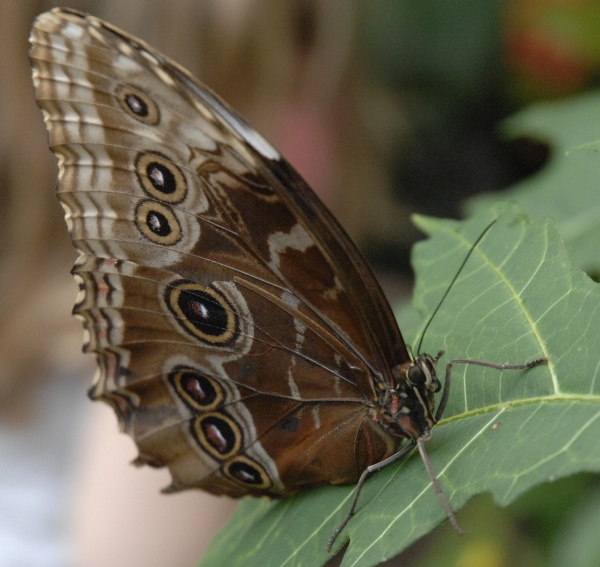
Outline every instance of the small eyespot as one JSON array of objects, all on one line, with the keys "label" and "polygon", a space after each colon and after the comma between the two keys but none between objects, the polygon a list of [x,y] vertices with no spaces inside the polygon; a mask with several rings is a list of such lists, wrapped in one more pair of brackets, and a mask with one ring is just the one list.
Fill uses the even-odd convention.
[{"label": "small eyespot", "polygon": [[257,489],[262,489],[267,490],[272,486],[272,482],[262,467],[257,463],[251,459],[243,455],[235,458],[227,463],[224,468],[224,472],[226,476],[235,481],[244,485]]},{"label": "small eyespot", "polygon": [[221,412],[211,412],[198,416],[191,421],[192,433],[197,440],[201,447],[215,458],[221,460],[229,458],[239,451],[242,445],[242,431],[232,418]]},{"label": "small eyespot", "polygon": [[135,216],[136,225],[142,234],[151,241],[155,243],[167,246],[171,246],[180,241],[182,234],[180,225],[176,217],[171,208],[158,202],[150,200],[144,200],[137,206]]},{"label": "small eyespot", "polygon": [[136,175],[143,189],[147,194],[153,198],[167,203],[174,204],[181,202],[187,195],[188,187],[186,177],[178,166],[165,156],[155,152],[141,152],[136,159],[135,166]]},{"label": "small eyespot", "polygon": [[122,109],[131,117],[148,125],[157,125],[160,119],[160,113],[157,105],[150,96],[139,89],[128,85],[121,85],[116,92],[117,99]]},{"label": "small eyespot", "polygon": [[180,399],[191,409],[197,411],[205,411],[214,409],[223,403],[224,399],[223,389],[217,381],[203,374],[194,368],[182,367],[176,367],[168,374],[168,381]]}]

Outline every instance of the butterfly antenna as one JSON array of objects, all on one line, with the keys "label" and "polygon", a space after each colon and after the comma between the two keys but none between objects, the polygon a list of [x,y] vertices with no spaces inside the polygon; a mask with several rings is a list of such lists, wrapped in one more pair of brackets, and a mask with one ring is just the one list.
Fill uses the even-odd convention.
[{"label": "butterfly antenna", "polygon": [[421,348],[424,337],[429,327],[459,276],[473,252],[491,227],[496,223],[497,219],[495,219],[489,223],[476,240],[471,247],[451,281],[437,305],[430,316],[421,334],[418,344],[417,353],[421,353]]}]

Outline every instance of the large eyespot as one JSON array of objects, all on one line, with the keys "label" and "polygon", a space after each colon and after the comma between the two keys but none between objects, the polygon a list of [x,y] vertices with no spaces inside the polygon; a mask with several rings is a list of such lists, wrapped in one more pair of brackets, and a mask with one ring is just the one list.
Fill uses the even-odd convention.
[{"label": "large eyespot", "polygon": [[222,294],[210,287],[202,286],[186,280],[180,280],[170,284],[165,293],[165,303],[175,317],[176,322],[187,332],[197,339],[212,345],[226,345],[236,338],[238,329],[237,316],[234,310]]},{"label": "large eyespot", "polygon": [[178,396],[190,409],[198,411],[205,411],[214,409],[223,403],[224,399],[224,395],[223,390],[217,381],[207,376],[192,368],[182,367],[176,367],[168,376],[169,382]]},{"label": "large eyespot", "polygon": [[154,200],[144,200],[138,204],[135,214],[136,225],[142,234],[151,241],[155,243],[167,246],[171,246],[179,242],[182,236],[181,226],[171,208]]},{"label": "large eyespot", "polygon": [[143,152],[138,155],[135,164],[135,169],[137,177],[145,192],[152,198],[172,204],[180,203],[186,196],[188,188],[186,179],[180,168],[165,156],[157,153],[147,152]]},{"label": "large eyespot", "polygon": [[160,113],[157,104],[146,93],[139,89],[128,85],[121,85],[117,90],[116,95],[118,102],[125,112],[131,117],[148,125],[157,125],[160,119]]},{"label": "large eyespot", "polygon": [[205,451],[217,459],[222,460],[229,458],[238,452],[242,445],[242,434],[241,430],[234,420],[225,414],[218,412],[213,412],[201,415],[192,420],[191,427],[192,433],[198,442]]},{"label": "large eyespot", "polygon": [[262,489],[269,489],[272,483],[266,472],[259,464],[247,457],[242,455],[235,458],[227,463],[224,467],[224,474],[234,481],[253,488]]}]

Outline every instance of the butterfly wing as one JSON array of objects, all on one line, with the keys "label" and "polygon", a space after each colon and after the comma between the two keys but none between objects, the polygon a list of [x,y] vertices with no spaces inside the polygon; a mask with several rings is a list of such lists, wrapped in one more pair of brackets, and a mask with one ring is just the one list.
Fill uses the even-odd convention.
[{"label": "butterfly wing", "polygon": [[266,140],[183,69],[138,40],[97,19],[69,10],[56,9],[37,18],[31,36],[34,83],[60,169],[58,193],[74,245],[82,253],[73,270],[81,290],[75,309],[86,330],[86,350],[97,354],[99,370],[91,395],[109,402],[140,449],[138,462],[170,467],[174,490],[195,486],[217,493],[286,495],[308,484],[353,482],[366,465],[394,451],[395,443],[372,420],[379,384],[391,381],[390,367],[409,358],[393,314],[366,262],[337,222],[301,178]]}]

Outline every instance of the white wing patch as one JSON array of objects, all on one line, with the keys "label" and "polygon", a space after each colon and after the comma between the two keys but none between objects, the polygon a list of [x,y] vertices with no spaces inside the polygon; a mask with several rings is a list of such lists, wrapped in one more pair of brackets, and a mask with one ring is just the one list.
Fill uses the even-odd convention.
[{"label": "white wing patch", "polygon": [[304,227],[299,224],[295,224],[288,233],[280,232],[276,232],[270,235],[269,240],[269,249],[271,261],[269,262],[269,266],[278,273],[280,272],[280,257],[287,249],[291,249],[304,252],[309,248],[314,245],[314,242]]}]

